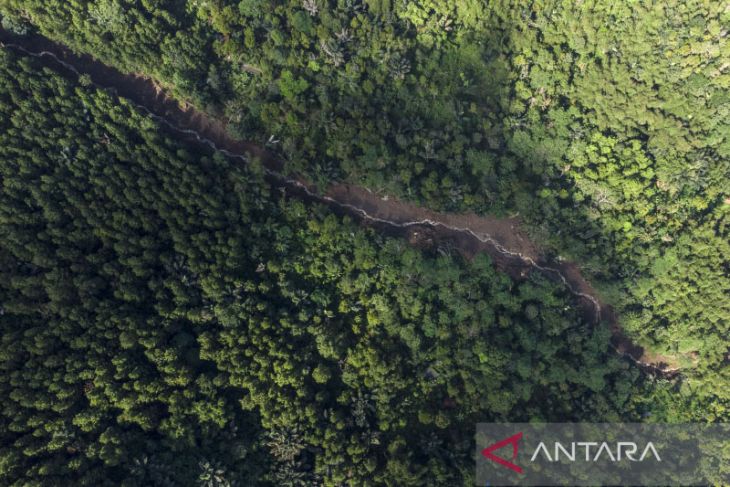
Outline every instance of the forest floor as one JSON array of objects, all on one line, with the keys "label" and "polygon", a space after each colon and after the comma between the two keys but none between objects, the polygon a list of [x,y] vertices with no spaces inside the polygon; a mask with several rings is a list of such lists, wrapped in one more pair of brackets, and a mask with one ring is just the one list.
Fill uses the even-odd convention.
[{"label": "forest floor", "polygon": [[676,376],[680,370],[675,358],[651,353],[634,343],[623,333],[618,319],[610,306],[604,302],[583,275],[578,264],[561,260],[548,261],[538,244],[529,239],[519,219],[469,214],[438,213],[392,197],[381,196],[365,188],[343,183],[332,184],[323,194],[301,177],[282,175],[284,165],[270,152],[253,142],[234,139],[229,133],[225,123],[173,97],[154,80],[142,75],[123,73],[89,56],[75,53],[65,46],[38,35],[17,37],[0,28],[0,46],[13,48],[43,60],[54,67],[61,66],[77,75],[87,75],[94,84],[131,101],[156,119],[187,138],[195,140],[237,159],[246,160],[257,158],[262,162],[271,183],[286,190],[291,195],[308,201],[324,203],[340,215],[347,214],[388,234],[405,238],[413,247],[439,249],[443,252],[457,251],[469,259],[481,252],[489,254],[497,268],[517,280],[526,279],[531,272],[539,272],[552,280],[563,283],[578,300],[578,304],[588,319],[598,324],[606,324],[611,328],[613,349],[651,373],[667,377]]}]

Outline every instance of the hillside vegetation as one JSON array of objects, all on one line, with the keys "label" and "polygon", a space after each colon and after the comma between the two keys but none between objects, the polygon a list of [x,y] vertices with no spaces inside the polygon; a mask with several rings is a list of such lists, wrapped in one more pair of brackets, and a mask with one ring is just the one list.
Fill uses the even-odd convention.
[{"label": "hillside vegetation", "polygon": [[423,252],[329,214],[323,208],[289,200],[263,182],[258,169],[174,140],[166,130],[123,101],[41,67],[38,61],[1,50],[0,59],[0,335],[0,481],[6,485],[218,485],[237,479],[239,485],[385,484],[394,485],[455,485],[471,479],[474,424],[481,421],[639,419],[643,417],[686,419],[689,410],[670,382],[652,380],[608,349],[608,330],[584,322],[565,290],[535,274],[520,284],[495,271],[486,255],[467,262],[445,247]]},{"label": "hillside vegetation", "polygon": [[262,141],[281,141],[273,146],[287,162],[287,168],[322,183],[342,179],[441,209],[520,214],[538,239],[560,256],[578,261],[620,313],[622,325],[636,342],[693,371],[692,387],[707,392],[720,374],[727,382],[730,327],[729,235],[728,230],[730,163],[730,47],[727,28],[730,14],[722,2],[674,0],[647,5],[627,2],[481,2],[358,0],[285,2],[262,0],[188,2],[127,0],[69,1],[6,0],[0,8],[6,25],[18,31],[33,29],[127,71],[149,74],[169,86],[178,94],[228,121],[233,134]]},{"label": "hillside vegetation", "polygon": [[721,1],[527,1],[255,0],[1,0],[2,27],[18,34],[37,32],[125,71],[151,76],[180,98],[225,121],[232,135],[264,144],[284,161],[287,170],[324,186],[340,179],[443,211],[519,215],[546,253],[578,263],[634,341],[683,369],[677,382],[653,379],[610,351],[608,327],[586,324],[565,289],[534,274],[518,283],[495,271],[485,255],[468,262],[447,246],[422,251],[290,198],[264,184],[258,165],[246,167],[181,140],[122,100],[4,49],[0,50],[0,481],[12,485],[227,485],[235,479],[241,485],[454,485],[472,482],[474,424],[481,421],[730,421],[730,11]]}]

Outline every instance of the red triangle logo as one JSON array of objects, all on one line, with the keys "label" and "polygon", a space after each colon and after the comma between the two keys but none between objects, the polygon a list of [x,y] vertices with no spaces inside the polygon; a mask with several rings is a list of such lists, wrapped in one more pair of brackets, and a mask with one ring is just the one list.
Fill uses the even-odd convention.
[{"label": "red triangle logo", "polygon": [[523,469],[517,465],[503,458],[493,454],[493,452],[510,444],[512,445],[512,456],[511,460],[514,461],[518,454],[519,442],[523,436],[523,432],[521,432],[495,443],[481,451],[481,453],[484,457],[497,463],[520,474],[523,474]]}]

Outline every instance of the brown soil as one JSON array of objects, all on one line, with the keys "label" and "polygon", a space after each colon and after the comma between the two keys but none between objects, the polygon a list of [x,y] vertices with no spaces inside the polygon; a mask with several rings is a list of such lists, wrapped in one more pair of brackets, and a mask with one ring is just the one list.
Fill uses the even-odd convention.
[{"label": "brown soil", "polygon": [[346,184],[336,184],[328,189],[327,195],[339,201],[345,201],[365,211],[369,214],[397,223],[428,220],[435,222],[442,222],[449,227],[469,229],[483,238],[493,238],[506,248],[518,253],[537,259],[540,255],[538,249],[528,238],[526,234],[521,228],[519,220],[515,218],[506,218],[502,219],[490,216],[479,216],[473,213],[461,214],[438,213],[422,207],[390,197],[381,197],[366,189]]},{"label": "brown soil", "polygon": [[464,214],[439,213],[393,198],[382,197],[364,188],[342,183],[332,185],[323,196],[303,180],[280,175],[284,165],[270,153],[254,142],[237,140],[229,135],[225,124],[186,104],[181,105],[153,80],[143,76],[123,73],[86,55],[73,53],[69,48],[38,35],[17,37],[0,28],[0,46],[22,51],[56,67],[60,65],[76,74],[87,74],[95,84],[130,100],[185,137],[199,141],[235,157],[257,157],[262,161],[271,183],[286,189],[289,194],[308,201],[324,203],[338,214],[348,214],[391,235],[402,237],[416,247],[449,251],[453,249],[470,258],[483,251],[492,257],[496,267],[516,279],[523,279],[531,272],[541,272],[548,277],[564,284],[579,300],[579,306],[590,320],[608,322],[612,332],[612,345],[619,353],[635,362],[647,371],[666,376],[675,376],[679,370],[670,358],[649,354],[625,336],[612,309],[602,301],[575,263],[547,261],[537,245],[528,238],[518,219]]}]

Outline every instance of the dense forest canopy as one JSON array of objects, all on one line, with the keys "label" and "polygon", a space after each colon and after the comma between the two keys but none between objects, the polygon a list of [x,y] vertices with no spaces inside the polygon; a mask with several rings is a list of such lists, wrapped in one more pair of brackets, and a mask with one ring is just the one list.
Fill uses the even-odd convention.
[{"label": "dense forest canopy", "polygon": [[419,250],[269,188],[256,169],[186,142],[117,97],[3,48],[0,55],[0,482],[14,485],[230,485],[454,485],[471,482],[473,426],[478,421],[730,421],[730,76],[729,9],[715,1],[626,2],[313,0],[287,2],[268,0],[1,0],[2,27],[19,35],[35,31],[124,70],[153,77],[180,98],[225,121],[232,135],[266,144],[286,163],[286,169],[322,186],[341,179],[440,210],[518,215],[550,254],[579,263],[632,339],[683,369],[678,381],[651,378],[610,351],[608,326],[586,323],[567,289],[534,273],[522,282],[495,271],[486,255],[467,261],[447,247]]},{"label": "dense forest canopy", "polygon": [[[458,483],[471,475],[473,423],[488,420],[613,420],[646,416],[674,417],[683,400],[674,396],[672,383],[652,380],[608,349],[608,329],[587,324],[572,305],[570,293],[536,274],[520,284],[495,271],[486,255],[469,262],[447,252],[415,250],[399,239],[387,238],[272,191],[253,168],[175,141],[165,129],[108,93],[81,86],[30,59],[3,50],[0,59],[2,189],[0,193],[1,351],[0,478],[5,483],[81,484],[186,485],[212,477],[248,484],[307,485],[319,480],[330,486],[346,481],[413,485]],[[669,399],[654,402],[639,390]]]},{"label": "dense forest canopy", "polygon": [[6,0],[1,6],[5,24],[18,30],[34,29],[128,71],[152,75],[184,98],[227,120],[233,134],[262,141],[281,141],[273,146],[287,162],[287,168],[323,184],[340,178],[441,209],[520,214],[540,241],[557,254],[580,262],[607,299],[622,313],[624,327],[636,341],[684,366],[718,371],[727,368],[730,303],[728,228],[730,163],[730,83],[728,31],[730,13],[722,2],[677,0],[643,4],[624,2],[525,2],[345,0],[288,2],[260,0],[190,2],[125,0],[69,1]]}]

